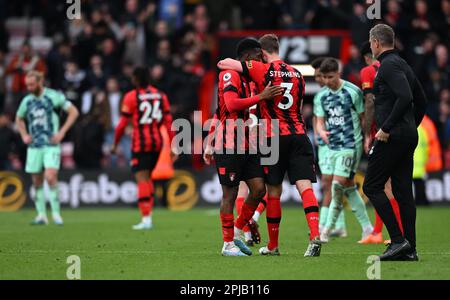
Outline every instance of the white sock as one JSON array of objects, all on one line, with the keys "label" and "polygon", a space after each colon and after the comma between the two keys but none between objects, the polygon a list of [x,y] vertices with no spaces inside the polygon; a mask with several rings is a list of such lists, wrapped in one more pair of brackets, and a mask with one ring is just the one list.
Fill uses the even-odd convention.
[{"label": "white sock", "polygon": [[142,218],[142,222],[145,224],[150,224],[152,223],[152,219],[151,216],[147,216]]},{"label": "white sock", "polygon": [[244,232],[245,241],[246,240],[251,240],[252,238],[251,232]]},{"label": "white sock", "polygon": [[234,238],[236,239],[240,239],[242,234],[242,230],[238,229],[235,225],[234,230]]},{"label": "white sock", "polygon": [[255,222],[258,222],[260,215],[261,214],[257,211],[255,211],[254,215],[252,216],[254,217],[252,217]]},{"label": "white sock", "polygon": [[373,231],[373,227],[372,225],[368,225],[363,228],[363,232],[366,234],[368,233],[372,233]]}]

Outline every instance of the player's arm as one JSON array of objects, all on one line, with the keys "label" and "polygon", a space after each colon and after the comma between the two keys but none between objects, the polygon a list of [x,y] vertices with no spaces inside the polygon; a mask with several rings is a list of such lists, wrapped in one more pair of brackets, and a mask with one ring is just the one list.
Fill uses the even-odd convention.
[{"label": "player's arm", "polygon": [[244,76],[257,84],[261,83],[265,81],[264,75],[266,72],[266,65],[261,62],[252,60],[244,62],[228,58],[227,59],[220,61],[218,64],[219,69],[224,70],[232,70],[243,74]]},{"label": "player's arm", "polygon": [[373,92],[373,75],[370,70],[367,66],[360,71],[361,85],[364,97],[365,114],[365,118],[362,126],[364,134],[370,138],[370,134],[374,120],[375,111],[374,108],[374,100],[375,98]]},{"label": "player's arm", "polygon": [[206,138],[205,143],[206,143],[203,157],[204,160],[207,165],[210,165],[212,161],[214,152],[213,147],[214,147],[213,142],[215,140],[216,134],[216,129],[218,126],[219,120],[216,112],[213,117],[214,118],[210,120],[211,122],[209,130],[208,135]]},{"label": "player's arm", "polygon": [[55,144],[59,144],[64,138],[66,134],[72,126],[73,126],[79,115],[79,112],[77,108],[68,101],[66,100],[65,106],[62,108],[65,110],[68,115],[65,122],[61,128],[60,128],[59,132],[52,137],[52,143]]},{"label": "player's arm", "polygon": [[116,153],[117,145],[119,144],[120,140],[121,139],[130,120],[133,113],[134,107],[131,95],[131,93],[128,93],[124,98],[121,110],[121,116],[117,125],[115,129],[113,145],[111,147],[111,153],[114,154]]},{"label": "player's arm", "polygon": [[17,130],[18,130],[23,142],[27,145],[31,144],[32,140],[31,136],[28,132],[26,126],[25,119],[27,108],[27,100],[25,99],[23,100],[22,100],[16,113],[16,121],[15,119]]},{"label": "player's arm", "polygon": [[322,139],[326,144],[329,144],[328,136],[330,135],[330,132],[326,130],[325,122],[325,118],[322,116],[317,116],[317,129],[318,133]]},{"label": "player's arm", "polygon": [[240,61],[234,59],[228,58],[225,59],[220,61],[219,62],[217,65],[218,68],[222,70],[233,70],[237,72],[242,73],[243,71],[242,65]]},{"label": "player's arm", "polygon": [[230,89],[225,88],[224,98],[226,107],[229,112],[237,112],[249,108],[262,101],[273,99],[274,97],[282,95],[285,89],[280,86],[272,86],[270,81],[265,89],[259,94],[255,96],[246,98],[241,98],[239,97],[237,89],[230,85]]},{"label": "player's arm", "polygon": [[176,161],[178,158],[178,151],[172,144],[173,138],[174,140],[175,133],[172,128],[172,124],[173,120],[172,115],[170,109],[170,103],[166,94],[163,94],[162,101],[162,122],[160,123],[160,127],[163,123],[167,129],[169,137],[169,140],[171,148],[171,155],[172,161]]},{"label": "player's arm", "polygon": [[383,132],[389,134],[390,130],[396,125],[408,109],[413,101],[413,97],[412,92],[405,74],[403,71],[396,66],[392,64],[387,64],[380,67],[378,76],[382,76],[385,81],[397,98],[395,102],[392,110],[390,114],[382,126],[381,129]]},{"label": "player's arm", "polygon": [[18,130],[24,144],[28,145],[31,144],[32,140],[31,134],[30,136],[28,133],[26,127],[25,120],[21,117],[18,114],[16,117],[16,124],[17,130]]}]

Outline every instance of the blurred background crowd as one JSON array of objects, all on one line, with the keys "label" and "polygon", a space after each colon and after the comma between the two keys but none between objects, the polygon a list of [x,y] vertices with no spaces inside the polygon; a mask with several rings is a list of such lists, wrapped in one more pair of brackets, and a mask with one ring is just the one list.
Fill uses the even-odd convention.
[{"label": "blurred background crowd", "polygon": [[[82,16],[81,20],[68,20],[66,15],[67,3],[62,0],[26,0],[16,1],[0,0],[0,168],[21,168],[25,153],[24,148],[14,128],[13,122],[16,109],[25,94],[24,73],[33,69],[45,72],[48,86],[61,91],[83,114],[63,144],[63,168],[98,168],[110,166],[127,166],[129,158],[129,138],[122,139],[120,155],[112,158],[108,150],[113,138],[113,131],[118,121],[122,96],[132,88],[130,76],[134,67],[140,65],[148,66],[153,84],[167,93],[171,102],[174,118],[186,118],[192,120],[193,111],[199,108],[199,94],[206,75],[216,71],[215,34],[230,30],[251,30],[340,29],[349,30],[353,43],[350,49],[350,60],[343,68],[343,77],[360,86],[359,71],[365,64],[357,49],[367,38],[374,21],[367,18],[365,1],[325,0],[312,1],[300,0],[183,0],[81,0]],[[391,0],[382,2],[382,21],[392,26],[397,34],[396,47],[412,66],[423,84],[430,102],[427,113],[437,130],[445,166],[450,169],[450,0],[409,1]]]}]

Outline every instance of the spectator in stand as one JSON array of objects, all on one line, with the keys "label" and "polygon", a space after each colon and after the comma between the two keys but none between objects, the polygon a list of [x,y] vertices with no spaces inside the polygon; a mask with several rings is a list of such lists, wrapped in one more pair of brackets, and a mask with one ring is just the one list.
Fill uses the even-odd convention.
[{"label": "spectator in stand", "polygon": [[84,70],[88,68],[90,64],[91,58],[96,52],[96,43],[93,34],[93,27],[90,23],[86,23],[81,34],[77,38],[74,47],[73,53],[77,60],[79,66]]},{"label": "spectator in stand", "polygon": [[103,151],[103,147],[105,134],[110,128],[110,114],[108,101],[107,101],[105,92],[101,91],[95,95],[93,104],[90,112],[81,119],[75,126],[75,138],[74,159],[78,168],[83,169],[99,169],[102,167]]},{"label": "spectator in stand", "polygon": [[450,88],[450,61],[448,55],[448,49],[442,44],[440,44],[435,47],[434,55],[431,59],[427,67],[428,81],[426,86],[426,90],[429,95],[430,100],[428,106],[431,113],[431,117],[436,121],[436,113],[438,110],[439,104],[438,100],[440,96],[439,95],[442,89]]},{"label": "spectator in stand", "polygon": [[144,40],[143,35],[138,33],[138,28],[134,25],[132,23],[128,23],[128,24],[124,26],[124,30],[125,38],[123,42],[123,46],[124,52],[122,59],[130,62],[135,65],[144,65],[144,45],[145,41]]},{"label": "spectator in stand", "polygon": [[123,50],[121,46],[117,44],[113,38],[107,38],[102,42],[101,47],[101,52],[103,67],[106,73],[110,75],[116,75],[119,73],[122,54]]},{"label": "spectator in stand", "polygon": [[4,113],[6,102],[6,92],[7,94],[6,85],[6,63],[5,54],[1,49],[0,51],[0,114]]},{"label": "spectator in stand", "polygon": [[9,110],[14,115],[22,99],[27,93],[25,82],[25,76],[27,72],[34,70],[44,73],[46,73],[47,70],[45,62],[38,54],[34,53],[33,49],[31,45],[28,41],[25,41],[20,50],[13,58],[9,64],[6,70],[6,74],[12,76],[12,88],[13,102]]},{"label": "spectator in stand", "polygon": [[428,33],[429,33],[433,30],[432,18],[430,15],[427,2],[423,0],[415,0],[415,11],[410,24],[409,35],[411,41],[409,47],[411,49],[421,43]]},{"label": "spectator in stand", "polygon": [[[120,118],[120,111],[123,93],[121,91],[117,79],[113,77],[108,79],[107,84],[106,90],[107,90],[106,96],[108,101],[111,119],[111,125],[106,133],[105,138],[105,145],[109,145],[113,144],[114,134],[114,128],[116,128]],[[130,146],[131,140],[129,135],[124,135],[120,142],[118,146],[118,151],[124,158],[126,162],[130,162],[131,158]],[[117,156],[115,155],[110,156],[111,161],[110,166],[117,166]]]},{"label": "spectator in stand", "polygon": [[82,69],[81,71],[75,61],[70,61],[65,64],[65,70],[62,82],[61,87],[67,99],[73,103],[80,112],[81,110],[82,96],[86,89],[86,74]]},{"label": "spectator in stand", "polygon": [[374,24],[373,25],[373,21],[367,18],[366,7],[360,2],[355,2],[353,5],[353,14],[351,17],[350,23],[351,35],[353,43],[359,47],[361,45],[366,41],[370,30]]},{"label": "spectator in stand", "polygon": [[440,5],[441,10],[441,14],[438,18],[438,24],[437,29],[440,34],[447,43],[447,45],[450,41],[450,0],[441,0],[441,7]]},{"label": "spectator in stand", "polygon": [[63,41],[58,43],[52,48],[48,54],[46,59],[48,70],[48,79],[51,84],[51,88],[57,89],[61,89],[65,71],[65,65],[69,60],[71,56],[71,44],[67,41]]},{"label": "spectator in stand", "polygon": [[350,48],[350,59],[347,64],[343,67],[343,78],[351,82],[357,86],[361,86],[360,71],[365,65],[362,61],[359,49],[355,45],[351,45]]},{"label": "spectator in stand", "polygon": [[15,148],[18,143],[20,139],[17,133],[12,129],[12,125],[11,121],[7,115],[0,113],[0,146],[1,144],[0,151],[0,171],[7,170],[11,169],[9,157],[12,152],[13,148]]},{"label": "spectator in stand", "polygon": [[122,70],[120,76],[119,74],[118,79],[120,90],[123,93],[132,89],[133,88],[132,79],[132,74],[134,69],[134,65],[130,62],[125,62],[122,66]]},{"label": "spectator in stand", "polygon": [[88,87],[93,90],[96,91],[100,90],[104,90],[106,86],[106,80],[109,75],[105,70],[102,57],[99,55],[94,55],[90,60],[90,67],[87,73],[87,79]]},{"label": "spectator in stand", "polygon": [[439,95],[439,119],[437,124],[437,128],[440,141],[444,149],[450,146],[449,130],[450,122],[450,89],[443,89]]}]

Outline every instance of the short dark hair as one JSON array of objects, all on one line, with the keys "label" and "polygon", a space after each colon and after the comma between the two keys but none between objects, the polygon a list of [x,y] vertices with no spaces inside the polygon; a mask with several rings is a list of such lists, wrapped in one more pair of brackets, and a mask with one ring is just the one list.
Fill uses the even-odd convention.
[{"label": "short dark hair", "polygon": [[379,41],[382,46],[390,47],[394,47],[395,35],[394,31],[389,25],[383,24],[376,24],[370,31],[370,39],[375,39]]},{"label": "short dark hair", "polygon": [[143,67],[136,67],[133,72],[133,76],[137,82],[136,82],[140,88],[147,87],[150,83],[150,76],[149,71],[147,68]]},{"label": "short dark hair", "polygon": [[360,52],[361,56],[371,55],[372,57],[372,51],[370,47],[370,43],[371,42],[367,41],[363,43],[360,48]]},{"label": "short dark hair", "polygon": [[327,73],[340,71],[339,70],[339,62],[334,58],[326,58],[322,63],[320,67],[320,71],[323,73]]},{"label": "short dark hair", "polygon": [[311,64],[312,68],[317,69],[319,69],[322,63],[326,58],[327,57],[319,57],[315,59],[311,62]]},{"label": "short dark hair", "polygon": [[264,50],[271,54],[275,53],[279,53],[279,42],[278,37],[274,34],[266,34],[259,39],[259,41],[263,50]]},{"label": "short dark hair", "polygon": [[251,54],[256,53],[261,51],[261,45],[256,39],[252,38],[245,38],[238,43],[236,51],[236,56],[237,54],[238,59],[240,59],[246,54]]}]

